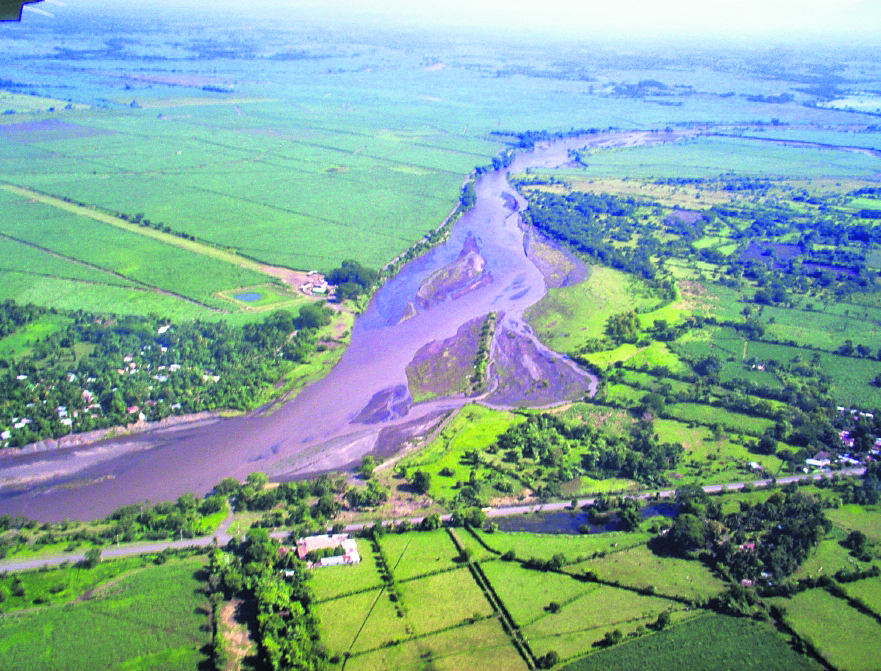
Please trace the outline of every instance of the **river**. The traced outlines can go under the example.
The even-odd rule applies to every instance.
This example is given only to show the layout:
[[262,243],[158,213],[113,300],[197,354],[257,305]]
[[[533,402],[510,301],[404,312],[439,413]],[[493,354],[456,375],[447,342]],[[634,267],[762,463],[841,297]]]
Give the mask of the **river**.
[[[507,173],[561,165],[569,161],[568,150],[588,146],[632,145],[661,141],[656,135],[638,132],[601,134],[567,138],[518,154],[509,168],[488,172],[475,181],[476,203],[453,227],[448,241],[410,263],[378,291],[365,312],[356,321],[348,349],[332,372],[269,416],[252,415],[167,427],[89,445],[28,454],[4,454],[0,460],[0,512],[41,520],[88,519],[103,516],[122,504],[173,499],[185,492],[205,493],[224,477],[263,471],[275,479],[288,479],[351,466],[367,453],[392,453],[405,438],[426,432],[444,413],[469,401],[456,397],[411,405],[405,369],[422,345],[452,337],[464,323],[493,311],[502,314],[492,349],[493,359],[508,358],[509,381],[536,379],[552,368],[561,380],[560,387],[570,399],[595,391],[597,379],[539,343],[522,317],[524,311],[543,297],[547,289],[544,277],[524,251],[524,236],[518,211],[527,204],[507,182]],[[445,269],[454,268],[466,249],[474,249],[471,282],[454,282],[444,300],[419,302],[419,292]],[[503,407],[520,404],[543,405],[566,399],[552,398],[553,386],[542,395],[509,384],[503,392],[492,385],[483,402]],[[513,351],[502,351],[499,340],[519,344]]]

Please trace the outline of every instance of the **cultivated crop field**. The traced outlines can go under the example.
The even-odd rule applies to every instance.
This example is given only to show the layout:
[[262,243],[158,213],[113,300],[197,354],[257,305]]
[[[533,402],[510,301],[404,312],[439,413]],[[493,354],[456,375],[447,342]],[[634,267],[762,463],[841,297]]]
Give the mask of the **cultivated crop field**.
[[563,667],[564,671],[629,671],[644,668],[648,665],[675,671],[687,671],[697,668],[724,668],[733,671],[771,670],[780,671],[819,671],[822,667],[812,660],[793,652],[784,638],[767,625],[748,620],[707,615],[693,619],[666,631],[642,638],[626,645],[592,655]]
[[[104,583],[79,600],[6,614],[0,617],[0,666],[7,668],[48,669],[82,669],[134,667],[152,669],[192,669],[204,660],[201,649],[210,639],[202,627],[207,621],[207,600],[202,591],[203,583],[197,576],[204,566],[201,558],[174,559],[159,567],[135,568],[131,560],[122,563],[125,570],[115,580],[107,582],[114,572],[97,568],[99,578],[92,583],[92,576],[83,576],[84,585]],[[32,634],[36,627],[43,632],[38,641]],[[49,571],[48,580],[55,571]],[[85,591],[79,585],[77,592]],[[35,583],[34,594],[39,589]]]
[[[490,534],[460,530],[439,530],[380,536],[383,558],[373,554],[366,541],[358,541],[365,560],[357,566],[316,569],[310,584],[316,599],[316,612],[321,621],[322,641],[346,668],[417,668],[421,660],[432,660],[437,668],[455,668],[471,645],[477,656],[476,668],[524,669],[525,661],[501,626],[499,618],[511,617],[536,656],[555,650],[563,659],[580,655],[609,630],[622,627],[632,633],[656,619],[661,612],[670,611],[680,620],[685,606],[660,596],[640,595],[627,587],[617,588],[580,580],[576,572],[546,572],[522,563],[523,559],[505,561],[481,546],[515,549],[518,557],[543,556],[564,551],[571,562],[616,547],[646,542],[645,534],[607,534],[595,537],[494,532]],[[693,587],[673,581],[667,587],[679,597],[691,594]],[[377,562],[389,564],[395,587],[383,578]],[[469,548],[469,561],[462,561],[456,545]],[[561,605],[555,613],[548,610],[551,601]],[[504,616],[493,604],[502,604]]]
[[877,668],[877,651],[868,642],[877,640],[880,625],[875,619],[850,607],[846,601],[835,597],[823,590],[809,590],[787,600],[780,600],[780,604],[785,609],[787,622],[802,636],[811,641],[828,661],[837,668],[859,671]]

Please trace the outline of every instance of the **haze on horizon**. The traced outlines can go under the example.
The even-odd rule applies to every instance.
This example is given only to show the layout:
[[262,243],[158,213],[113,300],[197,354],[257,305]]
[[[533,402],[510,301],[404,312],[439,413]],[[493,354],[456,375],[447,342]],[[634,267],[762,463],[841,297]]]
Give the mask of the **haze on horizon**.
[[777,41],[828,40],[881,41],[881,0],[619,0],[612,5],[604,0],[545,0],[539,4],[531,0],[485,0],[479,4],[468,0],[445,0],[441,3],[423,0],[401,3],[397,0],[265,0],[251,0],[245,5],[235,0],[147,0],[136,5],[122,5],[116,0],[65,0],[69,7],[87,11],[91,8],[138,11],[151,5],[165,9],[176,8],[214,15],[246,13],[258,18],[282,21],[302,19],[325,24],[354,24],[400,28],[441,28],[491,29],[503,32],[544,34],[565,39],[640,38],[668,39],[673,38]]

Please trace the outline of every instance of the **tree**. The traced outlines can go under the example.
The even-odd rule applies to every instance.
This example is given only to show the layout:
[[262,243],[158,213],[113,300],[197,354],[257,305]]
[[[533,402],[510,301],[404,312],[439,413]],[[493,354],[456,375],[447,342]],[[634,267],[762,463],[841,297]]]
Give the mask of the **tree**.
[[246,484],[250,485],[257,491],[262,490],[268,483],[268,476],[260,472],[253,472],[248,475],[246,479]]
[[554,650],[552,650],[537,659],[537,666],[542,669],[552,669],[559,661],[559,654]]
[[776,454],[778,447],[777,440],[772,435],[764,434],[759,441],[756,449],[760,454],[771,455]]
[[641,402],[643,411],[651,414],[656,417],[660,416],[664,413],[666,402],[664,396],[654,391],[643,396]]
[[671,619],[670,612],[664,611],[658,615],[658,617],[654,624],[655,628],[659,631],[664,630],[669,624]]
[[414,475],[413,480],[413,485],[416,490],[423,494],[427,494],[431,485],[431,477],[430,473],[421,470],[417,470]]
[[695,515],[688,513],[682,513],[676,517],[673,525],[667,534],[667,538],[671,551],[677,554],[684,555],[705,547],[707,542],[705,523]]
[[369,480],[372,476],[376,465],[375,458],[371,455],[365,455],[361,461],[358,471],[365,480]]
[[640,331],[640,321],[638,316],[635,311],[630,311],[610,316],[607,320],[606,327],[606,334],[611,338],[617,342],[627,342],[631,343],[636,342],[639,337]]
[[860,556],[866,554],[868,538],[864,533],[858,530],[853,531],[852,530],[842,544],[846,547],[852,550],[855,555]]
[[330,323],[331,310],[318,303],[308,303],[301,306],[298,315],[294,320],[294,326],[298,329],[318,329]]
[[419,529],[425,531],[429,531],[438,529],[441,525],[441,520],[439,515],[435,513],[427,516],[421,521],[419,525]]
[[344,260],[339,267],[331,271],[326,277],[327,281],[331,284],[339,286],[345,284],[350,284],[358,287],[362,291],[367,289],[377,280],[379,276],[377,272],[363,266],[359,262],[351,260]]
[[102,554],[100,549],[96,547],[91,547],[85,553],[82,564],[87,568],[93,568],[101,562],[102,558]]

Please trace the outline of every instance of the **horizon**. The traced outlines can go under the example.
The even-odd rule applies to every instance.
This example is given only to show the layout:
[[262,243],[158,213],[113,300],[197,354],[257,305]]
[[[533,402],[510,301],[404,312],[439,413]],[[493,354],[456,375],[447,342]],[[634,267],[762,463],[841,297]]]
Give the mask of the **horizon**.
[[881,39],[877,26],[881,24],[881,0],[683,0],[621,0],[611,12],[607,4],[589,0],[574,7],[562,0],[548,0],[539,7],[524,0],[483,2],[479,7],[461,0],[449,0],[441,6],[423,0],[401,6],[388,0],[334,1],[317,6],[308,0],[254,0],[246,9],[230,0],[211,2],[207,0],[148,0],[135,6],[121,5],[115,0],[48,0],[25,7],[22,25],[51,21],[55,18],[76,18],[76,14],[98,11],[112,15],[123,13],[133,15],[146,11],[199,14],[216,18],[225,12],[232,19],[246,17],[275,24],[289,20],[302,20],[331,27],[358,27],[371,29],[484,31],[513,37],[592,42],[639,40],[651,44],[668,41],[785,43],[818,42],[878,43]]

